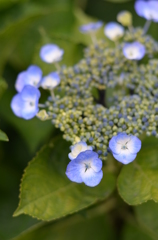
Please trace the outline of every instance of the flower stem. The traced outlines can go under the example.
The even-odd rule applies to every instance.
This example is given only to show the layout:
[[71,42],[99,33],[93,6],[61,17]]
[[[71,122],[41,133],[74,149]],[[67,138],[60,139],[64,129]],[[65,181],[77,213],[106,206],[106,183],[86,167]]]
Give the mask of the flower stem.
[[151,20],[147,20],[144,26],[143,30],[143,34],[144,36],[147,32],[150,26],[151,22]]
[[55,62],[54,64],[58,72],[59,70],[60,72],[60,66],[58,62]]
[[52,90],[50,91],[53,102],[55,99],[54,91]]
[[93,44],[96,44],[97,43],[97,39],[95,33],[91,32],[90,34]]
[[38,107],[41,108],[45,108],[47,106],[44,104],[38,104]]

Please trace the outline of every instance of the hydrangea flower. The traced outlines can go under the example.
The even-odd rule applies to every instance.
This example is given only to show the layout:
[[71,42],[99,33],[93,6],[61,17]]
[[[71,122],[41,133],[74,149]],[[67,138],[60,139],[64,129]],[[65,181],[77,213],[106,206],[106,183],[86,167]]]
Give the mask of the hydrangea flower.
[[62,57],[64,53],[64,50],[59,48],[57,45],[53,44],[46,44],[48,45],[44,45],[41,49],[40,52],[40,56],[43,61],[47,63],[52,63],[57,62],[63,59],[62,58]]
[[124,164],[127,164],[133,161],[136,157],[138,152],[140,151],[141,147],[141,143],[140,139],[135,136],[131,135],[127,135],[126,133],[120,133],[117,135],[112,137],[112,138],[109,142],[109,147],[115,159]]
[[89,150],[85,150],[87,151],[81,152],[72,162],[71,160],[67,167],[66,172],[67,177],[72,181],[77,183],[81,183],[83,182],[88,186],[93,187],[99,184],[103,176],[102,167],[102,161],[98,158],[98,154],[93,151]]
[[60,81],[60,77],[58,73],[56,72],[51,72],[50,74],[44,77],[43,78],[41,82],[41,87],[45,89],[51,89],[49,90],[54,89],[58,84],[59,86]]
[[124,28],[119,24],[115,22],[110,22],[107,24],[106,25],[104,29],[104,33],[110,40],[115,41],[121,37],[123,36],[124,32]]
[[37,114],[39,110],[38,107],[38,103],[40,96],[40,91],[36,88],[30,85],[26,85],[20,93],[16,94],[13,98],[11,102],[11,106],[12,110],[16,116],[23,118],[27,120],[32,118]]
[[21,92],[24,86],[27,85],[31,85],[37,88],[39,87],[42,76],[42,71],[39,67],[35,65],[31,65],[27,70],[20,73],[18,75],[16,80],[15,87],[18,92]]
[[81,141],[82,142],[79,142],[74,145],[70,147],[71,151],[68,155],[68,156],[70,160],[74,160],[79,154],[81,152],[88,150],[93,150],[91,146],[88,146],[85,142]]
[[158,22],[158,1],[156,0],[147,0],[149,1],[141,0],[142,1],[138,0],[137,0],[135,3],[135,9],[137,14],[142,17],[148,20],[151,20],[155,22]]
[[142,44],[136,41],[132,43],[126,43],[123,48],[123,52],[124,56],[128,59],[135,60],[141,60],[144,56],[146,52],[145,46]]
[[96,22],[94,24],[94,22],[84,25],[83,24],[80,28],[80,31],[83,33],[87,33],[96,31],[100,28],[102,27],[103,23],[102,21],[100,21]]

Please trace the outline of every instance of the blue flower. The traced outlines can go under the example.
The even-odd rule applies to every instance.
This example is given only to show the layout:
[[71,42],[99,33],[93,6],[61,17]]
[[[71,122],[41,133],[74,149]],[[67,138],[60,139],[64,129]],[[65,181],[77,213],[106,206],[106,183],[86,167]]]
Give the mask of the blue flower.
[[124,56],[128,59],[135,60],[141,60],[144,56],[146,52],[145,46],[142,44],[136,41],[132,43],[125,43],[123,48],[123,52]]
[[147,0],[149,1],[141,0],[142,1],[138,0],[137,0],[135,3],[135,9],[137,14],[142,17],[148,20],[153,20],[154,22],[158,22],[158,1],[156,0]]
[[141,143],[140,139],[135,136],[131,135],[127,135],[126,133],[120,133],[117,135],[112,137],[112,138],[109,143],[109,147],[115,159],[124,164],[127,164],[133,161],[136,157],[138,152],[140,151],[141,147]]
[[103,23],[102,21],[100,21],[96,22],[94,24],[94,22],[84,25],[83,25],[78,29],[83,33],[87,33],[96,31],[100,28],[102,27]]
[[67,167],[66,172],[67,177],[72,181],[77,183],[81,183],[83,182],[88,186],[93,187],[99,184],[103,176],[103,173],[101,169],[102,167],[102,161],[98,158],[98,154],[90,150],[86,150],[86,151],[80,153],[77,157],[77,158],[70,162]]
[[79,142],[74,145],[70,147],[71,151],[68,155],[68,156],[70,160],[74,160],[79,154],[81,152],[88,150],[92,150],[92,147],[87,145],[85,142],[81,141],[82,142]]
[[44,77],[43,78],[41,82],[41,87],[45,89],[51,89],[49,90],[54,89],[58,84],[59,86],[60,81],[60,77],[58,73],[56,72],[51,72],[50,74]]
[[110,40],[115,41],[121,37],[123,36],[124,32],[124,28],[119,24],[115,22],[110,22],[107,24],[106,25],[104,29],[104,33]]
[[39,67],[35,65],[31,65],[27,70],[22,72],[18,74],[18,76],[16,80],[15,87],[18,92],[21,92],[24,86],[27,85],[31,85],[37,88],[39,87],[42,76],[42,71]]
[[57,45],[53,44],[46,44],[48,45],[44,45],[41,49],[40,52],[40,56],[43,61],[47,63],[52,63],[57,62],[63,59],[62,58],[62,57],[64,53],[64,50],[59,48]]
[[36,88],[30,85],[26,85],[20,93],[16,94],[13,98],[11,102],[11,106],[12,110],[16,116],[23,118],[27,120],[32,118],[37,114],[39,110],[38,107],[38,103],[40,96],[40,91]]

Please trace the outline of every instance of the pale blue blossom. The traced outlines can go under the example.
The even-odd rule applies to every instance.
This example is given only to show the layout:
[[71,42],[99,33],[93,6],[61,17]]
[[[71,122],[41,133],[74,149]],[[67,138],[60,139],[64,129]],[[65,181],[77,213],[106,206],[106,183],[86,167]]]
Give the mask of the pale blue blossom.
[[112,137],[110,141],[109,142],[109,147],[115,159],[124,164],[127,164],[133,161],[136,157],[138,152],[140,151],[141,147],[141,143],[140,139],[133,135],[128,135],[125,133],[120,133],[117,135]]
[[39,87],[42,76],[42,71],[39,67],[35,65],[30,65],[32,66],[29,66],[27,70],[22,72],[18,74],[15,85],[16,90],[19,92],[21,92],[24,86],[29,85],[31,85],[37,88]]
[[110,40],[115,41],[122,37],[124,34],[124,28],[119,24],[115,22],[110,22],[107,24],[106,25],[104,29],[104,32],[105,36],[109,38]]
[[57,45],[53,44],[46,44],[48,45],[44,45],[41,49],[40,52],[40,56],[43,61],[47,63],[52,63],[57,62],[62,60],[62,57],[64,53],[64,50],[59,48]]
[[66,172],[67,177],[72,181],[77,183],[81,183],[83,182],[88,186],[93,187],[97,186],[100,182],[103,176],[102,167],[102,161],[98,158],[98,154],[96,152],[89,150],[85,150],[87,151],[81,152],[72,162],[71,160],[67,167]]
[[40,96],[40,91],[36,88],[30,85],[26,85],[22,90],[22,91],[14,96],[11,102],[11,106],[12,110],[16,116],[23,118],[27,120],[32,118],[37,114],[39,110],[38,107],[38,103]]
[[124,56],[128,59],[135,60],[141,60],[144,56],[146,52],[145,46],[142,44],[136,41],[132,43],[125,43],[123,47],[123,52]]
[[148,20],[151,20],[155,22],[158,22],[158,1],[156,0],[147,0],[149,1],[141,0],[137,0],[135,3],[135,9],[137,14],[142,17]]
[[51,72],[51,73],[44,77],[43,78],[41,82],[41,85],[40,85],[43,89],[47,89],[51,90],[55,88],[56,86],[60,84],[60,77],[58,73],[56,72]]
[[70,147],[71,151],[68,155],[68,156],[70,160],[74,160],[79,154],[81,152],[88,150],[92,150],[92,147],[87,145],[85,142],[81,141],[82,142],[79,142],[74,145]]
[[81,26],[80,29],[81,32],[84,33],[94,32],[98,30],[98,29],[102,27],[103,23],[102,21],[97,21],[99,22],[92,22]]

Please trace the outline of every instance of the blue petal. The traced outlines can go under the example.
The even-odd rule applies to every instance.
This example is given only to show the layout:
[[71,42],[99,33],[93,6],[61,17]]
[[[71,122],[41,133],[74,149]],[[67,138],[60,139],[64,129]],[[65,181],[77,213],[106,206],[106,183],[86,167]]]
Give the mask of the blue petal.
[[35,65],[31,65],[27,70],[27,71],[26,86],[27,84],[31,85],[35,87],[39,87],[42,76],[42,71],[39,67]]
[[144,17],[144,12],[147,7],[147,5],[145,1],[141,0],[142,1],[138,0],[135,2],[134,8],[135,6],[135,10],[138,15],[142,17]]
[[93,169],[89,169],[85,172],[83,172],[85,173],[81,175],[83,182],[88,186],[93,187],[97,186],[100,182],[103,176],[103,173],[101,169],[99,172],[95,172]]
[[131,140],[128,142],[127,146],[130,152],[130,153],[134,154],[140,151],[141,147],[141,140],[135,136],[131,136]]
[[119,154],[120,153],[120,149],[116,141],[117,141],[117,136],[113,136],[109,142],[109,147],[112,152],[116,154]]
[[131,162],[136,158],[137,154],[113,154],[114,158],[120,162],[124,164],[127,164]]
[[22,71],[24,72],[19,73],[16,80],[15,87],[18,92],[21,92],[24,86],[25,86],[25,82],[27,77],[27,71]]
[[99,22],[93,23],[93,22],[82,26],[81,25],[80,30],[82,33],[86,33],[98,30],[101,26],[102,28],[103,22],[101,21],[97,21]]
[[21,117],[21,110],[23,107],[23,102],[21,98],[20,94],[16,94],[13,98],[11,102],[11,108],[14,113],[16,116]]
[[21,93],[21,98],[25,101],[35,101],[37,103],[40,97],[40,91],[36,88],[30,85],[26,85],[23,89]]
[[74,182],[78,183],[82,183],[82,181],[81,174],[80,176],[83,166],[75,162],[77,161],[74,160],[70,162],[69,162],[68,166],[67,164],[66,174],[69,179]]

